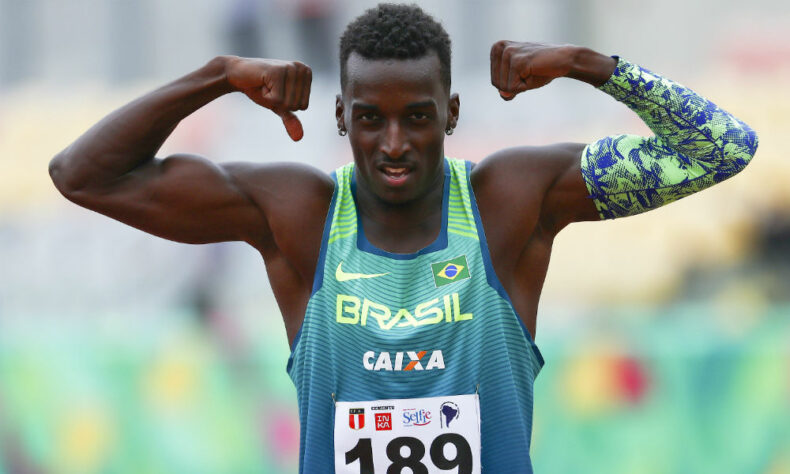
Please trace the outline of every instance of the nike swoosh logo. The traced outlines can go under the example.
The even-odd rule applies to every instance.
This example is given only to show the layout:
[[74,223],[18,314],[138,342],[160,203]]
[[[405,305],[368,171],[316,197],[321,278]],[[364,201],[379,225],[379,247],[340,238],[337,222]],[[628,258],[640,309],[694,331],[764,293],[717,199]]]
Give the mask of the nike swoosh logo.
[[388,273],[373,274],[351,273],[347,273],[342,270],[342,260],[338,266],[335,274],[336,280],[340,282],[361,279],[375,278],[383,276],[390,274]]

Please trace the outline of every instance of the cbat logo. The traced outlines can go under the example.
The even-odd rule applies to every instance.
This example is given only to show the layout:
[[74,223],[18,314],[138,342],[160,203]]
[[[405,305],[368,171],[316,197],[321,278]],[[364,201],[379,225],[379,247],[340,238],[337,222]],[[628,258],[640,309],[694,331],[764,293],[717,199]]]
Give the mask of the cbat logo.
[[[425,350],[417,352],[412,351],[400,352],[394,352],[394,359],[389,352],[382,352],[377,355],[375,351],[368,351],[363,354],[363,365],[366,370],[373,371],[417,371],[437,369],[445,369],[445,365],[442,352],[441,350],[434,350],[428,359],[424,368],[421,362],[427,353]],[[404,354],[408,357],[409,361],[404,365]]]
[[403,412],[402,422],[404,427],[415,426],[424,426],[430,423],[432,417],[431,412],[425,409],[404,409]]
[[470,278],[470,274],[467,261],[466,256],[462,255],[452,259],[431,264],[431,270],[433,275],[435,286],[438,288],[445,285]]
[[453,402],[448,401],[443,403],[440,407],[440,426],[443,428],[449,428],[450,424],[459,417],[460,411],[458,406]]
[[369,318],[375,320],[381,329],[389,330],[395,327],[417,327],[438,324],[442,322],[449,323],[474,319],[472,313],[465,313],[461,312],[459,292],[443,295],[442,300],[435,298],[416,305],[413,311],[403,308],[396,310],[392,310],[387,306],[368,299],[350,295],[338,294],[336,300],[336,322],[342,324],[349,324],[366,326]]
[[349,408],[349,427],[355,430],[359,430],[363,428],[365,424],[365,419],[364,408]]
[[385,431],[392,430],[392,413],[375,413],[375,427],[376,431]]

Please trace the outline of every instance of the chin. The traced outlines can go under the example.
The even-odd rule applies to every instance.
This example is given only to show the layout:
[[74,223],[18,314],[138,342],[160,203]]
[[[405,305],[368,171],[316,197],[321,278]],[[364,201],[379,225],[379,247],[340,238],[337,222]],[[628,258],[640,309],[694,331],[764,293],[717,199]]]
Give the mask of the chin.
[[415,199],[414,193],[403,190],[394,191],[390,190],[384,190],[384,191],[376,193],[376,196],[383,202],[388,204],[399,205],[407,203]]

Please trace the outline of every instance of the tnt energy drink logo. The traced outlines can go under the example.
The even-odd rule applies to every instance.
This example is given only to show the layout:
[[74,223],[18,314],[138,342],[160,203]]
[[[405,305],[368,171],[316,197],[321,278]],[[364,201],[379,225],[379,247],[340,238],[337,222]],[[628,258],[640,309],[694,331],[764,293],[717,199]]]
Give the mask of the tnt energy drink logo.
[[431,422],[432,416],[430,411],[425,409],[404,409],[402,419],[404,427],[417,426],[423,426],[427,425]]
[[470,274],[466,257],[463,255],[449,260],[430,264],[435,285],[438,288],[445,285],[470,278]]

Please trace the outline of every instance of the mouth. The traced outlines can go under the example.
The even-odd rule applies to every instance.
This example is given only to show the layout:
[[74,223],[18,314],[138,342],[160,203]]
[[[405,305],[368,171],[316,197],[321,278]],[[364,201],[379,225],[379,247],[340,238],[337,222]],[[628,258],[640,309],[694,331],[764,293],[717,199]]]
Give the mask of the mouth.
[[401,166],[384,165],[379,168],[389,185],[397,185],[401,184],[406,181],[411,171],[409,167]]

